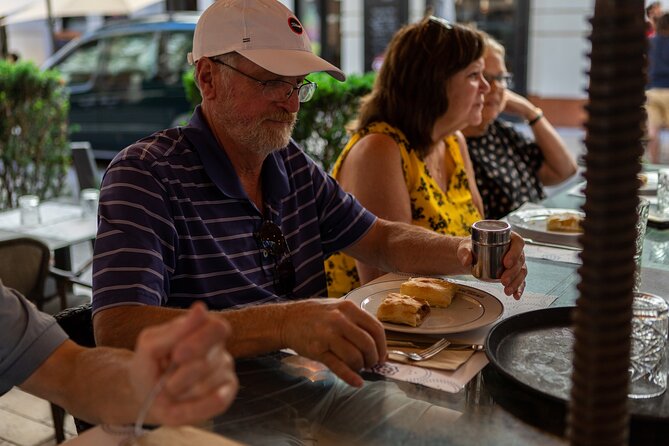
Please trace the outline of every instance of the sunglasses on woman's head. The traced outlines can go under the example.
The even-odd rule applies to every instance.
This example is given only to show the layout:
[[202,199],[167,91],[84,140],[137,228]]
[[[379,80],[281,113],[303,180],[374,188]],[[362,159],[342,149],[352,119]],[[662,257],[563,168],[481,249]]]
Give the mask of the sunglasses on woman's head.
[[454,28],[453,27],[449,21],[443,18],[434,16],[429,16],[429,21],[433,23],[438,24],[450,30]]

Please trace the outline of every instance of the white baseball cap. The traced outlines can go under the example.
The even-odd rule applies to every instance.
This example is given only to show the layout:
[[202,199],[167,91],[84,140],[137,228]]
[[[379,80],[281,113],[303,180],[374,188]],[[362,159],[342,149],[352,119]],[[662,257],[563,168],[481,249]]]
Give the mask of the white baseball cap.
[[211,57],[232,52],[236,52],[270,72],[283,76],[301,76],[314,72],[324,71],[340,81],[345,81],[345,76],[341,70],[312,53],[310,38],[299,21],[292,12],[277,0],[217,0],[203,12],[197,23],[193,40],[193,50],[188,55],[188,63],[193,64],[202,57]]

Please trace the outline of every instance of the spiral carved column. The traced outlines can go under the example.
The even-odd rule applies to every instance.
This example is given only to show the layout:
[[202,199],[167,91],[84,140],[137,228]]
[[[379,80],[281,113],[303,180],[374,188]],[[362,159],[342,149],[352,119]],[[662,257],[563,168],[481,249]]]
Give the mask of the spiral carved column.
[[568,419],[568,437],[572,445],[627,445],[629,432],[629,418],[627,394],[634,268],[636,209],[638,198],[640,159],[643,153],[642,140],[645,117],[644,112],[645,56],[647,43],[644,32],[644,0],[596,0],[590,40],[592,44],[590,76],[586,129],[586,190],[584,232],[581,238],[583,247],[579,289],[580,294],[574,314],[574,367]]

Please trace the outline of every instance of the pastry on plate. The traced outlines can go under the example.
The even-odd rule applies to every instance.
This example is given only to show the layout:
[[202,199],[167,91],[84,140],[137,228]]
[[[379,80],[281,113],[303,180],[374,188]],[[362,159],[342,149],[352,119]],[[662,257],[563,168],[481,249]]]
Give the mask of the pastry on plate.
[[643,187],[647,185],[648,183],[648,177],[647,175],[643,173],[639,173],[637,176],[639,180],[640,184],[640,187]]
[[397,293],[389,293],[388,295],[380,305],[377,310],[377,317],[380,321],[419,327],[430,312],[430,307],[426,302],[415,299],[410,296],[404,295]]
[[546,221],[547,230],[559,232],[580,233],[582,232],[582,222],[583,218],[579,215],[574,213],[559,213],[561,214],[550,215]]
[[457,289],[457,285],[442,279],[436,278],[431,278],[417,277],[409,280],[401,284],[400,289],[400,294],[408,295],[427,302],[432,307],[439,307],[444,308],[450,305]]

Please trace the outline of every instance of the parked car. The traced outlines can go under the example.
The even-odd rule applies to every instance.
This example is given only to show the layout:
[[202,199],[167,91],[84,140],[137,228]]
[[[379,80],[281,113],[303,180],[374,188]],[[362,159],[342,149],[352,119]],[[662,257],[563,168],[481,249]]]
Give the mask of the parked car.
[[72,141],[89,141],[98,160],[109,160],[120,150],[140,138],[159,130],[185,122],[190,114],[191,106],[186,98],[181,76],[189,67],[185,56],[192,46],[192,39],[199,12],[150,16],[107,25],[68,44],[46,61],[42,67],[58,70],[62,75],[70,92],[70,128]]

